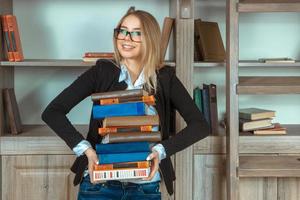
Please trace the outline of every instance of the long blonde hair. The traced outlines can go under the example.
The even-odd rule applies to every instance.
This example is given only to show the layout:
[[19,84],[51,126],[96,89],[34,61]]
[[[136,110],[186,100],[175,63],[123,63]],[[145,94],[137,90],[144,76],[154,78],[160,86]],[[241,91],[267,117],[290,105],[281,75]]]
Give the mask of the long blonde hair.
[[[124,16],[122,17],[117,26],[118,29],[123,22],[126,17],[130,15],[133,15],[139,19],[141,23],[142,41],[142,56],[141,60],[143,64],[144,69],[145,89],[148,91],[152,91],[156,92],[157,86],[157,81],[156,70],[163,66],[163,62],[161,56],[160,41],[161,43],[161,33],[159,25],[155,18],[149,13],[145,11],[141,10],[134,10],[134,8],[130,8]],[[118,66],[122,60],[122,57],[119,52],[117,48],[117,40],[114,36],[113,40],[115,53],[115,58]]]

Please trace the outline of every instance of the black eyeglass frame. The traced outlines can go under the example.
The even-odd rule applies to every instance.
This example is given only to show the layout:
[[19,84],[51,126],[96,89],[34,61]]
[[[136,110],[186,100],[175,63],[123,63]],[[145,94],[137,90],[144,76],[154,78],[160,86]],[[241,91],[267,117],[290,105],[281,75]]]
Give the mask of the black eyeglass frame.
[[[129,35],[129,36],[131,40],[131,41],[139,43],[143,42],[141,40],[139,41],[133,40],[132,35],[133,32],[138,32],[136,31],[128,31],[124,29],[119,28],[115,28],[114,31],[114,35],[115,39],[120,40],[125,40],[126,36]],[[126,33],[124,39],[120,39],[118,38],[118,34],[120,34],[120,31],[122,30],[126,31]]]

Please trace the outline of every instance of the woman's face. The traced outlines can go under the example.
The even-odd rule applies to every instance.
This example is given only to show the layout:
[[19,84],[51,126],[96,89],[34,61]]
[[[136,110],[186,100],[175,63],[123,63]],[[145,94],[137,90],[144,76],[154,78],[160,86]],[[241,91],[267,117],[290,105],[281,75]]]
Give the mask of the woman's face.
[[142,51],[141,39],[142,35],[141,30],[141,23],[139,19],[135,16],[133,15],[128,15],[123,21],[120,27],[119,31],[117,35],[117,48],[123,59],[131,59],[140,60],[140,58]]

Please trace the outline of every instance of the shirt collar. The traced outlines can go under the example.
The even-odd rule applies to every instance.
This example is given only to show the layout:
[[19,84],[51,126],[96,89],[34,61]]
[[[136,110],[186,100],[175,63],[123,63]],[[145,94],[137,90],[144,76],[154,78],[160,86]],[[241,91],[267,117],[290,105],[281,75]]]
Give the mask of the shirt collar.
[[119,76],[119,82],[125,81],[127,84],[129,88],[142,88],[143,84],[145,83],[144,74],[144,67],[143,69],[139,75],[137,79],[134,84],[133,84],[130,76],[126,66],[123,64],[121,64],[121,72]]

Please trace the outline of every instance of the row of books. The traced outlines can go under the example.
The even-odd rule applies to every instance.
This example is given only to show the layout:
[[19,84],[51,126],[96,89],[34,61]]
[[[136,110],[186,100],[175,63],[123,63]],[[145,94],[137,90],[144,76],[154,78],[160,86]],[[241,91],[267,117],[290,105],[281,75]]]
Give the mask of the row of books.
[[136,179],[149,176],[151,164],[151,162],[145,160],[150,153],[151,144],[157,142],[161,141],[161,133],[153,127],[158,127],[159,123],[159,119],[158,115],[146,115],[147,106],[152,106],[155,104],[155,100],[154,96],[150,95],[145,91],[141,89],[135,90],[126,90],[92,94],[91,98],[93,102],[93,118],[97,120],[102,120],[102,126],[98,128],[98,132],[102,137],[102,144],[96,144],[96,151],[99,157],[99,164],[94,166],[93,177],[95,181],[127,179]]
[[3,60],[6,60],[14,62],[23,61],[24,59],[21,41],[18,27],[17,20],[16,16],[8,14],[9,15],[1,15],[1,22],[0,31],[3,36],[0,41],[3,41],[4,51],[4,56]]
[[239,109],[239,120],[240,130],[243,131],[250,131],[254,133],[252,134],[260,134],[264,135],[269,134],[286,134],[286,128],[282,127],[279,123],[273,123],[272,119],[273,120],[276,112],[272,110],[268,110],[259,108],[242,108],[244,109]]
[[208,123],[210,128],[210,133],[213,135],[217,135],[219,132],[218,112],[217,99],[217,86],[214,84],[203,84],[202,88],[198,87],[194,88],[193,95],[194,100],[197,106],[202,113],[203,113],[204,117]]

